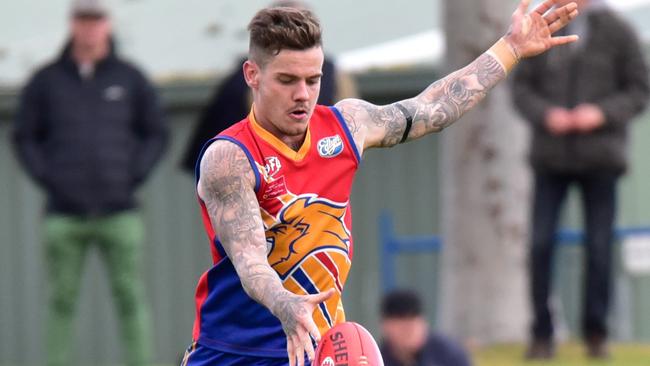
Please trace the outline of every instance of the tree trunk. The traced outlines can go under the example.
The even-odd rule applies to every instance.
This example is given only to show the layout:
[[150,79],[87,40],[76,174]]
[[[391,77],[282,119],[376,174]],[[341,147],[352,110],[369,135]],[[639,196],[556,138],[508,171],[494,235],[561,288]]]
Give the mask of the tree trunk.
[[[481,104],[442,134],[442,231],[444,242],[442,254],[440,310],[438,318],[442,329],[464,339],[482,344],[526,340],[529,309],[527,272],[527,249],[530,181],[527,160],[528,133],[526,127],[512,109],[507,81],[497,86]],[[446,65],[449,71],[465,66],[486,50],[506,32],[517,3],[512,0],[447,0],[445,12],[447,45]]]

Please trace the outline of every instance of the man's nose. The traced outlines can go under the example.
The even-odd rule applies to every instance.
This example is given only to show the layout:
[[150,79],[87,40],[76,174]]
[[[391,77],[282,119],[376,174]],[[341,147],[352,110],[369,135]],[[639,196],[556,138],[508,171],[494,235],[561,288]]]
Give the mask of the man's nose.
[[297,84],[296,89],[294,92],[294,100],[299,101],[307,101],[309,98],[309,89],[307,84],[303,81],[302,81]]

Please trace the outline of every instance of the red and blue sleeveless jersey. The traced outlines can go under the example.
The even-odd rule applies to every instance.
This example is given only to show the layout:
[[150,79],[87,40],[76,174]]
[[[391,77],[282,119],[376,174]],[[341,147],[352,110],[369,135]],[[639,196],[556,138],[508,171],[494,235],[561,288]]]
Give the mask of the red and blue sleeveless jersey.
[[[256,178],[255,190],[259,204],[268,248],[268,262],[277,273],[286,289],[299,295],[314,294],[334,288],[335,295],[315,309],[313,318],[322,333],[345,319],[341,295],[351,264],[353,245],[351,230],[352,219],[349,201],[354,176],[360,161],[360,156],[350,132],[339,111],[333,107],[316,106],[308,127],[303,145],[298,151],[292,150],[257,123],[253,111],[248,117],[224,131],[205,145],[218,140],[226,140],[236,144],[246,153]],[[201,276],[196,293],[196,316],[193,335],[194,340],[204,345],[224,352],[265,357],[286,358],[286,337],[280,322],[268,309],[251,299],[245,292],[234,268],[215,233],[204,203],[200,200],[204,225],[210,239],[213,266]]]

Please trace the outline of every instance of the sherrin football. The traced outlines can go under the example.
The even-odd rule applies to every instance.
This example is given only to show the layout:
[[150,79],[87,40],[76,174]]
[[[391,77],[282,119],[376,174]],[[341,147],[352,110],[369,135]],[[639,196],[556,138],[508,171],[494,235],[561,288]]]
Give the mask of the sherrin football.
[[311,366],[383,366],[384,364],[377,344],[372,336],[364,327],[357,323],[351,322],[343,322],[333,327],[323,335],[317,347],[315,358]]

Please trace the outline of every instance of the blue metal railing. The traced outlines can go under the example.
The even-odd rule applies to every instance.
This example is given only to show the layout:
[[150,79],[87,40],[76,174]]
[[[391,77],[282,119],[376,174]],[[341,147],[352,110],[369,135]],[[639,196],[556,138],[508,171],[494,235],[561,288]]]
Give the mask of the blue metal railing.
[[[395,235],[392,215],[384,211],[379,218],[379,226],[381,246],[381,260],[382,270],[380,271],[383,290],[385,292],[395,287],[396,281],[396,275],[395,262],[396,256],[402,254],[435,253],[439,252],[442,248],[443,244],[440,236],[436,235],[400,236]],[[584,235],[582,231],[573,229],[563,229],[557,232],[556,240],[562,245],[580,245],[583,239]],[[619,228],[615,230],[615,237],[617,241],[630,236],[641,235],[650,235],[650,227],[630,227],[628,228]]]

